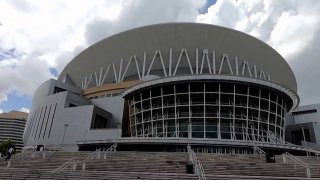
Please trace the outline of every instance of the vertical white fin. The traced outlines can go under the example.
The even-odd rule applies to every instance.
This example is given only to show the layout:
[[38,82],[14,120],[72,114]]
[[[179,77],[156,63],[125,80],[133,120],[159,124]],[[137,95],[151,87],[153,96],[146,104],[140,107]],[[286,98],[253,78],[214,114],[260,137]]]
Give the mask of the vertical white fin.
[[193,74],[193,71],[190,61],[187,51],[184,47],[181,51],[180,56],[179,54],[179,58],[178,60],[173,74],[174,77],[179,66],[181,59],[183,55],[183,53],[185,54],[190,70],[191,74]]
[[200,74],[204,73],[203,72],[204,60],[206,59],[209,71],[210,74],[212,74],[211,67],[208,55],[208,49],[203,49],[203,52],[202,55],[203,53],[202,57],[201,66]]
[[223,65],[225,60],[226,60],[229,68],[230,73],[233,74],[233,72],[229,59],[227,54],[225,52],[223,55],[220,63],[219,74],[221,74]]

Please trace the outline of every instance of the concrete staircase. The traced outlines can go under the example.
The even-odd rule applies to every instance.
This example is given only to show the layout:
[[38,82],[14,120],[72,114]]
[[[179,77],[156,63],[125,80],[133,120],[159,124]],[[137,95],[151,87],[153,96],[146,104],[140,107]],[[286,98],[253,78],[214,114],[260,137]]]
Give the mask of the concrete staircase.
[[32,154],[28,154],[28,155],[18,159],[13,158],[13,160],[11,166],[13,168],[24,168],[32,170],[47,171],[51,171],[57,168],[67,161],[71,159],[77,160],[80,161],[84,160],[90,153],[91,152],[58,152],[48,151],[50,152],[45,152],[45,157],[43,157],[43,153],[42,152],[38,152],[34,153],[34,157],[32,157]]
[[[6,163],[1,161],[0,170],[0,179],[169,179],[195,179],[198,177],[194,174],[186,174],[186,165],[188,161],[188,155],[185,153],[172,153],[150,152],[113,152],[111,156],[108,154],[104,160],[104,152],[101,152],[100,160],[95,158],[87,162],[85,170],[82,170],[83,161],[91,152],[77,152],[73,153],[67,152],[47,152],[44,159],[41,152],[37,152],[33,157],[29,155],[18,160],[13,160],[12,164],[10,168],[6,168]],[[69,160],[73,159],[76,163],[76,170],[72,170],[71,166],[55,174],[50,173]]]
[[[198,179],[196,174],[186,174],[186,167],[189,157],[187,153],[179,152],[133,152],[118,151],[104,157],[104,152],[100,152],[100,160],[95,157],[86,163],[85,170],[82,170],[82,162],[93,152],[46,152],[44,159],[41,151],[36,153],[32,157],[32,153],[17,159],[15,154],[10,168],[6,168],[7,162],[0,161],[0,180],[11,179],[24,179],[28,180],[35,179],[116,179],[133,179],[170,180],[175,179],[179,180],[188,179]],[[202,164],[206,175],[207,179],[220,179],[224,180],[239,179],[305,179],[305,169],[298,166],[295,168],[293,164],[286,165],[282,163],[282,156],[276,156],[276,163],[265,163],[265,159],[255,155],[215,154],[205,154],[197,153],[196,155]],[[312,178],[320,179],[320,162],[314,157],[299,157],[309,164]],[[75,171],[69,166],[55,174],[50,173],[71,159],[77,162]]]
[[[267,177],[270,179],[277,178],[300,179],[306,177],[306,169],[298,165],[295,167],[292,161],[288,165],[284,164],[283,165],[282,156],[276,156],[276,163],[266,163],[264,158],[257,156],[259,155],[221,154],[199,154],[198,152],[197,156],[203,166],[205,172],[207,176],[214,175],[238,176],[262,176]],[[319,168],[320,164],[320,159],[318,162],[315,157],[311,157],[313,164],[310,164],[311,173],[311,177],[320,178]],[[265,179],[262,177],[257,177],[253,179]]]
[[[310,169],[311,175],[311,177],[318,177],[320,180],[320,157],[318,158],[314,156],[306,157],[308,156],[296,156],[300,159],[308,164]],[[292,162],[288,162],[292,164]]]
[[135,172],[144,172],[167,173],[186,173],[186,165],[188,161],[188,155],[185,153],[174,153],[152,152],[117,152],[103,160],[104,156],[101,156],[101,158],[91,162],[87,162],[86,168],[87,170],[104,171],[114,171]]

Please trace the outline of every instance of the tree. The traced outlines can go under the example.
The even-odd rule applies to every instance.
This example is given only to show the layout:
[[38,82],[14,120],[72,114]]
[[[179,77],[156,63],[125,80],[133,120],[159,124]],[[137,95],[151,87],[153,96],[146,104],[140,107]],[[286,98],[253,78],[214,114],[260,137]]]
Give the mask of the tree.
[[0,152],[5,155],[6,155],[10,147],[13,147],[14,145],[13,141],[10,139],[8,139],[6,140],[2,142],[1,141],[0,148]]

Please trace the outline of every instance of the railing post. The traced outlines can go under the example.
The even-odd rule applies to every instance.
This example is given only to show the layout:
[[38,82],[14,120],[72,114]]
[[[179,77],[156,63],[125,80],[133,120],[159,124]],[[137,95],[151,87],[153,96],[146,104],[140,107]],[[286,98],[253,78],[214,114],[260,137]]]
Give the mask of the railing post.
[[287,165],[287,158],[285,153],[282,154],[283,163]]
[[101,154],[100,153],[100,149],[98,152],[97,159],[100,159]]
[[284,163],[288,164],[288,160],[287,159],[288,157],[292,160],[294,161],[294,168],[296,169],[297,164],[302,166],[306,168],[306,177],[308,178],[312,177],[311,176],[310,168],[309,168],[307,163],[303,162],[303,161],[287,152],[283,154],[284,159]]
[[9,160],[7,164],[7,168],[10,168],[11,164],[11,160]]
[[196,160],[197,163],[196,168],[197,166],[196,170],[197,168],[197,175],[198,173],[201,177],[199,165],[199,163],[200,165],[199,160]]
[[202,165],[200,161],[201,160],[198,160],[195,153],[191,148],[188,144],[187,148],[189,156],[189,160],[193,165],[195,175],[196,173],[198,177],[201,180],[206,180],[206,179]]
[[307,178],[311,178],[311,175],[310,170],[308,166],[306,166],[306,176]]
[[73,164],[72,170],[76,170],[77,164],[75,161]]
[[86,162],[83,162],[82,166],[82,170],[85,170],[86,166]]

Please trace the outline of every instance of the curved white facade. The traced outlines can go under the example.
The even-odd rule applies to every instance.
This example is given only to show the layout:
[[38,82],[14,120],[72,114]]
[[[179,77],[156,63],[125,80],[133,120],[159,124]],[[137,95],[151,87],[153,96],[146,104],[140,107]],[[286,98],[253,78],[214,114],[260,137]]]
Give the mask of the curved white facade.
[[173,23],[148,26],[126,31],[103,40],[86,49],[71,61],[62,72],[57,80],[49,80],[39,87],[34,96],[32,108],[24,138],[27,145],[45,145],[49,147],[59,147],[76,149],[78,145],[109,144],[118,141],[127,142],[162,139],[203,139],[217,142],[225,139],[235,142],[254,142],[284,144],[286,113],[295,108],[299,103],[299,99],[296,93],[297,86],[294,75],[286,62],[279,54],[266,44],[248,35],[237,31],[210,25],[187,23]]

